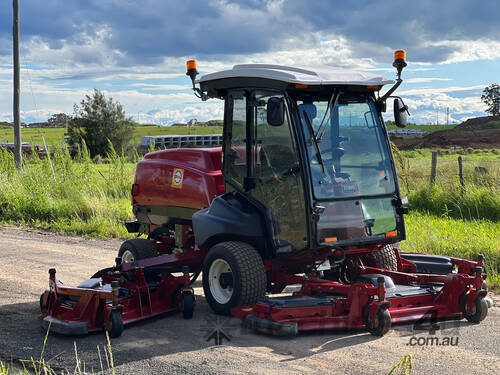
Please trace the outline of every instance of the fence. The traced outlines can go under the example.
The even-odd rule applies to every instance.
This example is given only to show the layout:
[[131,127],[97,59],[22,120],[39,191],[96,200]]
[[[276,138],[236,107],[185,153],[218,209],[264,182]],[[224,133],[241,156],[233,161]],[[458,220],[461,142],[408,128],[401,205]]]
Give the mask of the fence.
[[500,193],[500,163],[497,156],[490,154],[477,154],[473,152],[460,155],[454,154],[443,153],[443,151],[434,151],[431,153],[425,153],[426,158],[412,156],[406,157],[398,162],[398,170],[402,189],[408,193],[420,187],[437,185],[451,190],[460,189],[463,194],[469,186],[474,186],[488,187],[493,193]]

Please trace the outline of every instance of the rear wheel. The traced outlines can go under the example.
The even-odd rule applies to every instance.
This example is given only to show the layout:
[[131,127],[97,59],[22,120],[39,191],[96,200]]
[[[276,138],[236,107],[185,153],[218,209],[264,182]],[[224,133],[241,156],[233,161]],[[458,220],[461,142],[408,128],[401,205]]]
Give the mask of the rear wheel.
[[372,253],[374,259],[374,263],[375,267],[395,271],[397,271],[397,265],[398,267],[396,255],[393,245],[389,244],[384,246],[377,251]]
[[231,308],[238,306],[249,305],[254,304],[265,296],[267,282],[266,273],[261,256],[253,247],[245,243],[241,242],[230,241],[221,243],[214,246],[209,252],[204,260],[203,269],[203,285],[205,296],[209,305],[215,313],[229,315]]
[[157,256],[157,251],[152,241],[146,239],[136,238],[137,239],[126,240],[121,246],[118,253],[118,257],[121,258],[123,263],[129,263],[138,260]]

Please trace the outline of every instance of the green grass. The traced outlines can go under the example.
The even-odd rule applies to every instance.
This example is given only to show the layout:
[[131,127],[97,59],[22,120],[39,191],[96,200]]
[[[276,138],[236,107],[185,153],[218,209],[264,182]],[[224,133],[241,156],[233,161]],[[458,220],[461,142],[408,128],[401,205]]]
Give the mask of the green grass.
[[[222,126],[198,126],[189,128],[185,126],[139,126],[135,128],[134,139],[134,143],[139,144],[141,143],[141,137],[145,135],[160,135],[177,134],[181,135],[192,134],[222,134]],[[64,144],[65,128],[30,128],[22,129],[22,141],[29,143],[32,145],[43,145],[42,135],[44,136],[47,145],[57,145]],[[12,143],[14,138],[13,132],[13,128],[0,128],[0,143]]]
[[80,161],[74,162],[68,154],[58,151],[53,159],[55,178],[52,173],[48,158],[41,160],[35,157],[26,162],[24,169],[18,172],[14,168],[12,154],[4,150],[0,150],[0,220],[4,223],[17,223],[64,233],[103,237],[123,237],[127,234],[122,222],[132,218],[130,199],[130,187],[132,183],[135,168],[134,164],[126,162],[125,158],[112,153],[109,164],[93,164],[88,157],[80,157]]
[[407,239],[400,244],[400,248],[405,251],[427,253],[451,256],[473,260],[477,259],[477,254],[484,254],[488,280],[488,285],[496,289],[500,288],[500,243],[499,239],[500,229],[500,222],[494,222],[486,220],[476,220],[468,221],[442,216],[436,216],[412,211],[406,218]]

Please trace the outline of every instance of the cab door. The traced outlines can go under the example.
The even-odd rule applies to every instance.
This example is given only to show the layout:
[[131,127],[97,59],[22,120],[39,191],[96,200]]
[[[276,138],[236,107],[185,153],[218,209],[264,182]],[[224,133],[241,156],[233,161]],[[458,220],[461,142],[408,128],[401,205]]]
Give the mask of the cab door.
[[[284,95],[279,93],[258,90],[251,93],[251,105],[249,113],[253,117],[249,120],[252,131],[252,170],[255,181],[255,187],[249,191],[250,195],[259,201],[269,209],[273,222],[274,234],[278,244],[277,253],[289,253],[305,249],[307,245],[307,228],[306,209],[300,160]],[[285,113],[283,125],[278,126],[271,126],[267,120],[267,105],[270,98],[281,98],[285,106]]]

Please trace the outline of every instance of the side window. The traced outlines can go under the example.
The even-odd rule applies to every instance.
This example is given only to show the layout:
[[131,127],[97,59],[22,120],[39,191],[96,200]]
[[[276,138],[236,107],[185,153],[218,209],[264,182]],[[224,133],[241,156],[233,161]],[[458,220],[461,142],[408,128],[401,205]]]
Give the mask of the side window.
[[224,160],[224,177],[243,187],[243,180],[247,173],[246,150],[246,99],[243,92],[230,95],[228,99],[230,108],[227,114],[227,121],[226,130],[227,136],[225,141]]
[[267,102],[272,97],[284,97],[280,94],[261,92],[254,92],[254,102],[258,103],[253,114],[255,144],[254,149],[254,173],[259,182],[256,184],[256,188],[249,192],[271,211],[277,238],[281,247],[287,247],[290,251],[303,249],[307,244],[306,240],[307,230],[304,195],[301,177],[300,165],[290,121],[288,109],[285,110],[285,122],[280,126],[272,126],[267,123]]
[[278,95],[268,96],[256,94],[255,101],[261,103],[256,107],[255,116],[255,150],[254,154],[255,160],[255,176],[264,180],[281,176],[292,168],[298,166],[298,156],[295,147],[289,121],[287,109],[284,123],[280,126],[272,126],[267,123],[267,101],[272,97],[283,97]]

